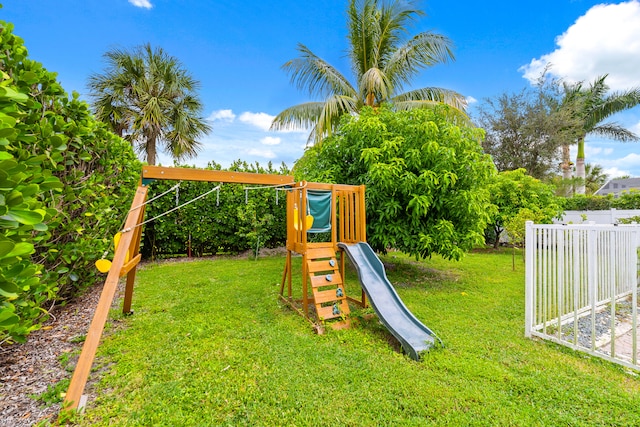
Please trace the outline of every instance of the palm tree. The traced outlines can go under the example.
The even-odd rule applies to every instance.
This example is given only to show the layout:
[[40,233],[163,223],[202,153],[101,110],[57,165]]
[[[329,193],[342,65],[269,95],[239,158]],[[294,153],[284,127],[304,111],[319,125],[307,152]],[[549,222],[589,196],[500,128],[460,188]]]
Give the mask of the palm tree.
[[175,161],[196,156],[202,145],[196,139],[212,130],[210,125],[200,116],[203,106],[195,92],[199,87],[199,83],[183,68],[179,61],[160,48],[153,49],[147,44],[136,48],[131,52],[115,49],[105,53],[107,68],[104,73],[90,76],[89,85],[96,117],[109,125],[114,132],[130,141],[138,152],[145,153],[147,162],[151,165],[155,164],[159,144]]
[[406,25],[425,13],[413,8],[413,1],[350,0],[347,11],[348,19],[348,51],[355,83],[353,84],[335,68],[315,54],[303,44],[298,45],[299,57],[284,64],[283,69],[291,76],[291,80],[299,89],[308,90],[310,95],[322,97],[321,101],[304,103],[286,109],[277,115],[270,129],[312,128],[308,141],[317,143],[334,131],[342,114],[355,113],[365,106],[376,107],[388,101],[398,110],[429,107],[445,103],[451,106],[452,115],[466,119],[466,101],[460,94],[446,89],[430,87],[400,93],[422,69],[454,59],[451,42],[447,37],[431,32],[422,32],[405,41]]
[[585,139],[588,134],[594,134],[614,139],[623,142],[639,141],[640,137],[627,129],[614,122],[602,123],[609,117],[617,113],[634,107],[640,104],[640,88],[635,88],[622,92],[607,93],[609,89],[605,82],[607,75],[596,78],[588,87],[584,87],[584,81],[571,85],[565,85],[565,101],[569,104],[576,105],[581,125],[581,131],[577,139],[578,149],[576,160],[576,176],[580,181],[575,193],[585,194]]
[[588,194],[593,194],[599,189],[606,183],[608,179],[608,175],[604,172],[602,166],[595,164],[587,163],[585,166],[585,172],[586,174],[584,183]]

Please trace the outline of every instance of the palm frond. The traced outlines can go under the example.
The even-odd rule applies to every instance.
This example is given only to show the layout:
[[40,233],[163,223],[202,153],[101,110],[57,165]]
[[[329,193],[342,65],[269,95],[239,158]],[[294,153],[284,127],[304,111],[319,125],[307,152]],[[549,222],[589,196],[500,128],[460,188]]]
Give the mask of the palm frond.
[[455,59],[453,52],[453,44],[450,39],[442,35],[430,32],[424,32],[417,35],[403,45],[394,50],[385,63],[383,71],[390,79],[398,91],[413,78],[420,70],[442,63],[446,63]]
[[392,98],[393,105],[400,103],[410,101],[422,101],[446,104],[463,112],[466,112],[467,103],[466,99],[460,94],[454,91],[446,89],[433,87],[427,87],[413,90],[397,95]]
[[352,95],[357,92],[345,77],[332,66],[325,61],[318,57],[305,46],[299,43],[298,50],[301,56],[288,62],[281,67],[291,76],[291,81],[299,90],[306,90],[312,95],[317,95],[324,98],[333,94]]
[[600,124],[593,128],[589,133],[609,138],[622,142],[636,142],[640,141],[640,137],[631,131],[625,128],[617,123],[613,122],[608,123]]
[[279,113],[273,120],[269,130],[277,131],[284,130],[304,129],[313,127],[320,117],[325,102],[306,102],[308,103],[299,104],[288,108]]
[[359,84],[360,95],[359,98],[364,105],[374,106],[379,104],[383,101],[389,99],[393,93],[393,87],[391,83],[384,73],[379,68],[371,68],[362,75]]

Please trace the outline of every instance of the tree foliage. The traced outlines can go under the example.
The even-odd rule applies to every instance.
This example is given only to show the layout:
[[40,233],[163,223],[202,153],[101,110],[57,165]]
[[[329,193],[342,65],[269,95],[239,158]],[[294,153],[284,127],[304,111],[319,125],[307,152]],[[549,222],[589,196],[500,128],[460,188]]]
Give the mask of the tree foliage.
[[384,103],[392,103],[397,110],[431,107],[443,103],[455,107],[448,110],[450,115],[467,119],[465,114],[466,102],[460,94],[443,88],[431,87],[403,91],[420,71],[426,68],[453,60],[453,44],[447,37],[433,32],[423,32],[407,38],[407,26],[425,13],[415,8],[414,1],[350,0],[347,10],[348,52],[355,84],[334,67],[316,55],[306,45],[298,44],[299,57],[285,63],[283,67],[289,74],[292,82],[300,89],[308,91],[310,95],[320,97],[320,101],[303,103],[284,110],[273,120],[272,129],[311,128],[310,142],[320,143],[325,136],[331,135],[343,114],[357,112],[364,106],[378,106]]
[[624,142],[638,142],[640,138],[634,133],[615,122],[604,122],[614,114],[633,108],[640,104],[640,87],[633,88],[622,92],[609,93],[609,88],[605,81],[608,75],[598,76],[587,88],[584,81],[564,85],[564,95],[563,104],[574,110],[574,116],[579,122],[579,132],[575,140],[578,145],[578,151],[576,159],[576,177],[582,181],[577,190],[577,194],[584,194],[586,174],[585,165],[585,139],[587,135],[598,135]]
[[589,195],[577,194],[572,197],[563,200],[564,209],[581,211],[586,210],[608,210],[613,208],[618,209],[640,209],[640,191],[631,188],[631,190],[623,192],[616,198],[612,193],[603,196],[597,195]]
[[491,218],[489,235],[493,239],[494,247],[498,246],[502,232],[510,228],[518,237],[525,221],[530,220],[540,223],[550,223],[552,219],[559,216],[562,212],[560,200],[554,195],[554,188],[527,174],[525,169],[516,169],[518,170],[500,172],[489,185],[489,190],[491,194],[491,202],[496,208]]
[[419,257],[427,257],[435,253],[450,259],[460,259],[465,251],[483,241],[483,232],[489,218],[489,193],[485,185],[496,171],[489,157],[482,153],[480,142],[484,134],[481,129],[450,123],[448,107],[395,112],[385,106],[379,109],[365,107],[358,116],[344,115],[339,131],[320,145],[308,149],[294,168],[296,178],[301,179],[359,185],[366,184],[367,230],[368,240],[374,249],[384,252],[391,247]]
[[56,75],[43,68],[41,64],[30,59],[21,39],[12,33],[13,25],[0,22],[0,70],[2,78],[0,85],[0,342],[23,341],[28,333],[37,328],[46,317],[45,302],[65,297],[94,283],[97,273],[91,264],[110,246],[110,236],[117,230],[135,189],[139,168],[134,154],[127,143],[109,132],[91,117],[87,104],[79,100],[76,94],[70,99],[56,80]]
[[146,154],[146,159],[149,164],[155,164],[158,145],[177,161],[195,156],[201,148],[201,143],[196,139],[210,131],[210,125],[200,116],[203,106],[196,93],[199,83],[187,72],[176,58],[169,55],[161,48],[153,49],[147,44],[130,51],[114,49],[104,54],[108,66],[104,74],[95,74],[90,77],[89,84],[96,117],[110,126],[112,130],[132,143],[137,150]]
[[579,121],[569,106],[561,107],[556,85],[552,83],[545,84],[541,82],[537,87],[525,89],[515,94],[503,94],[494,99],[487,99],[479,109],[479,125],[484,128],[487,134],[483,146],[486,152],[491,155],[499,172],[523,168],[530,175],[539,179],[545,178],[557,172],[560,164],[560,148],[568,141],[574,141],[578,133]]

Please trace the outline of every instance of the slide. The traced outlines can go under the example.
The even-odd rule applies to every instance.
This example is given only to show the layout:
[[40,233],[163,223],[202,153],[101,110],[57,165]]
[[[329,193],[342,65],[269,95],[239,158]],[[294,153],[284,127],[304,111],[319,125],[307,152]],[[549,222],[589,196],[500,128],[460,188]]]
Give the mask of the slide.
[[380,320],[385,326],[398,340],[407,354],[415,360],[419,360],[420,352],[442,343],[435,333],[419,321],[406,307],[387,278],[383,264],[369,245],[363,241],[355,244],[337,243],[356,267],[360,282]]

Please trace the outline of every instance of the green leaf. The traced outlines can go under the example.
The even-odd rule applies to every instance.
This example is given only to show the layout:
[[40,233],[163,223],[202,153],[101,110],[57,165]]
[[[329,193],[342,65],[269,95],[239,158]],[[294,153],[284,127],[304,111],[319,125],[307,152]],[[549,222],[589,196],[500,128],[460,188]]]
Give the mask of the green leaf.
[[14,229],[19,227],[19,223],[17,221],[11,220],[5,217],[0,217],[0,229],[4,228],[7,229]]
[[33,225],[34,230],[38,231],[43,232],[48,230],[48,226],[46,224],[42,223],[38,223]]
[[[19,323],[20,318],[9,310],[2,310],[4,311],[0,311],[0,327],[7,327]],[[17,294],[15,294],[16,296],[17,298]]]
[[8,98],[13,100],[19,103],[23,103],[29,99],[29,97],[25,94],[18,92],[13,89],[9,87],[0,87],[0,98]]
[[12,251],[5,255],[0,257],[0,259],[14,257],[27,255],[31,254],[35,251],[33,243],[25,242],[20,242],[15,245]]
[[23,224],[28,225],[32,225],[37,224],[42,222],[44,218],[44,211],[40,210],[28,211],[30,210],[16,210],[12,209],[8,212],[7,216],[16,221]]
[[2,258],[8,254],[12,252],[15,247],[15,243],[11,241],[7,240],[4,240],[0,241],[0,258]]

